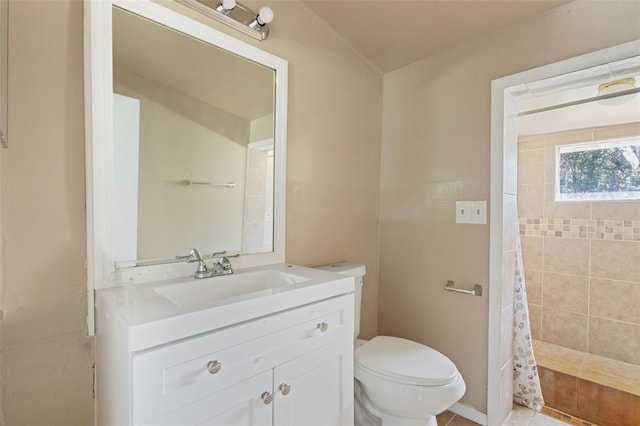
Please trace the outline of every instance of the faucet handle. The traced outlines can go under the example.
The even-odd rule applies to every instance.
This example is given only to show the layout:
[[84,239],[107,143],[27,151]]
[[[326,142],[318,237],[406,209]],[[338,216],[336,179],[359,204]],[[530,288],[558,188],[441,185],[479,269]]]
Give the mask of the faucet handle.
[[189,252],[189,253],[187,257],[186,256],[186,260],[188,263],[197,262],[203,262],[203,260],[198,250],[194,248]]
[[239,257],[240,255],[240,253],[239,252],[235,254],[231,255],[227,255],[227,251],[225,249],[224,251],[218,252],[212,254],[212,259],[214,259],[222,257],[228,257],[226,258],[233,257]]
[[224,251],[218,252],[214,252],[211,257],[213,259],[218,258],[226,254],[227,252],[225,249]]

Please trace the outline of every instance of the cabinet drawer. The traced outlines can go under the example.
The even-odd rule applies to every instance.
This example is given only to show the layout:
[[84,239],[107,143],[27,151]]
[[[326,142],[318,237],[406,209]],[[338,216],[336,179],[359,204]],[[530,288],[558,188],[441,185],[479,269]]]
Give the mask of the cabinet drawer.
[[[262,318],[162,347],[135,354],[132,359],[133,375],[132,387],[134,424],[144,423],[224,389],[232,385],[345,336],[353,336],[353,295],[347,295]],[[212,362],[219,366],[219,370],[210,372],[207,365]]]

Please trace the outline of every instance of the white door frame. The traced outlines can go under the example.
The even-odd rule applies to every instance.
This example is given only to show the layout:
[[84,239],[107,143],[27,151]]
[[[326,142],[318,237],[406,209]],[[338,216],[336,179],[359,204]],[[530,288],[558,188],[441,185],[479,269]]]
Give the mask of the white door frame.
[[626,43],[504,77],[492,81],[491,100],[491,182],[490,210],[492,213],[490,219],[490,277],[488,337],[488,374],[487,425],[500,425],[500,397],[501,393],[500,372],[501,337],[502,277],[503,229],[503,208],[504,184],[509,181],[513,182],[517,179],[516,170],[504,171],[504,154],[511,147],[504,145],[514,142],[504,138],[505,120],[504,95],[507,88],[540,80],[640,55],[640,40]]

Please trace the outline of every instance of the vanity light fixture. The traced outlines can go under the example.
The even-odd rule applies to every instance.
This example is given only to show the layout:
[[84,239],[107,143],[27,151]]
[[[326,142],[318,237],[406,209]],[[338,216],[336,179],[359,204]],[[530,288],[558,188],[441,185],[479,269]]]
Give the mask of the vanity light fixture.
[[266,39],[269,34],[268,24],[273,21],[274,15],[272,9],[266,6],[262,7],[258,13],[233,0],[175,0],[178,2],[210,17],[217,21],[229,26],[261,41]]

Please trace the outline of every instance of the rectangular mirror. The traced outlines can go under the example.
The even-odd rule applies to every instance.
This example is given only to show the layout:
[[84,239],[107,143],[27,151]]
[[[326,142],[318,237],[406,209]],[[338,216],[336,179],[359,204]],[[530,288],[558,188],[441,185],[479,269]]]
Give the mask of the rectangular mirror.
[[119,267],[170,261],[196,247],[203,254],[224,251],[252,254],[273,251],[273,180],[275,81],[274,70],[117,7],[113,8],[114,172],[114,260]]
[[204,255],[225,250],[242,254],[235,262],[239,267],[284,261],[284,199],[285,191],[287,62],[152,1],[87,2],[85,15],[87,156],[87,195],[89,302],[89,330],[93,329],[93,289],[123,285],[188,274],[193,267],[175,259],[195,247]]

